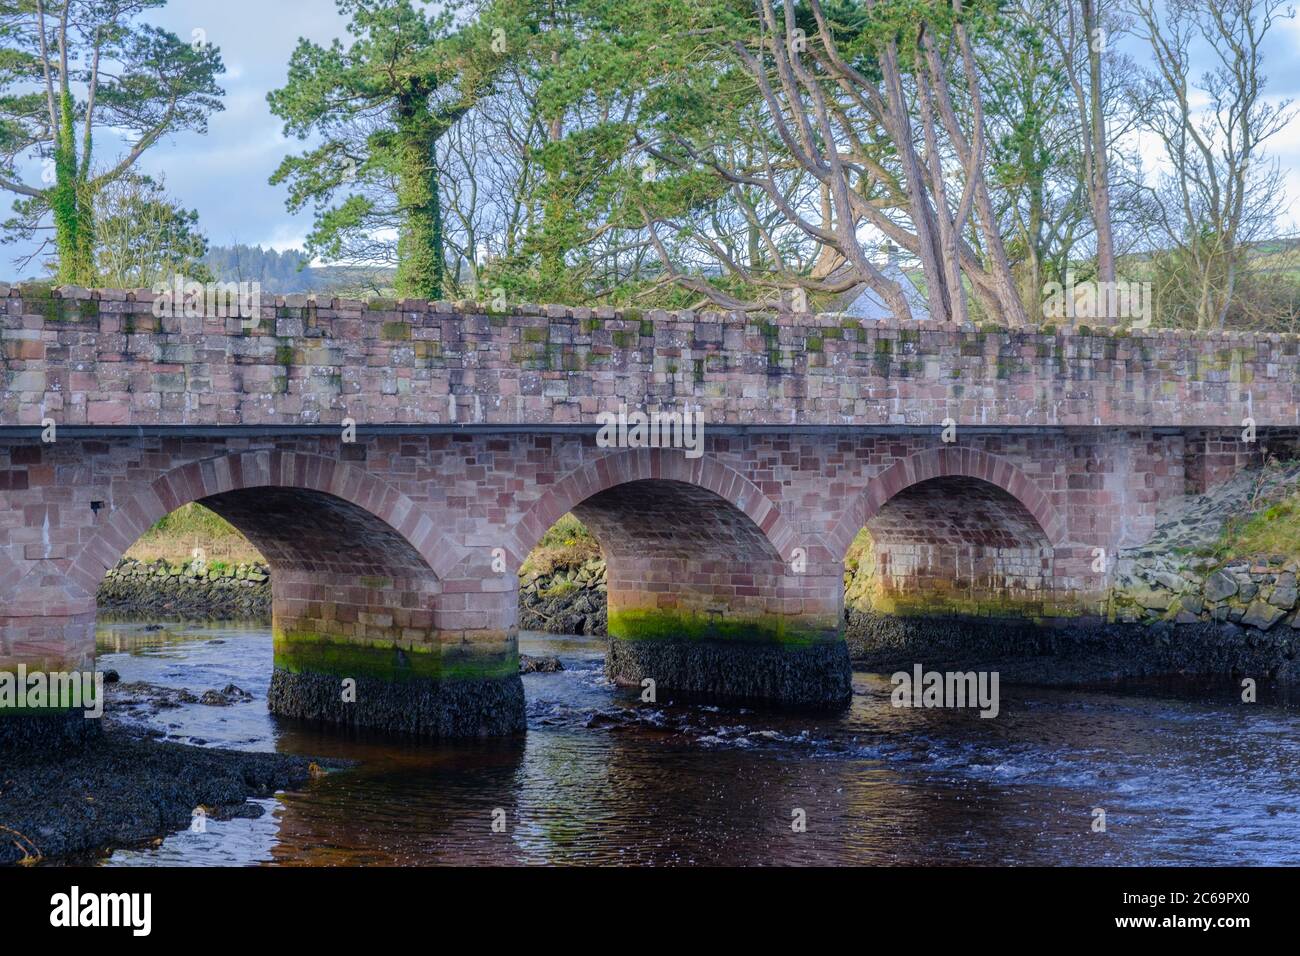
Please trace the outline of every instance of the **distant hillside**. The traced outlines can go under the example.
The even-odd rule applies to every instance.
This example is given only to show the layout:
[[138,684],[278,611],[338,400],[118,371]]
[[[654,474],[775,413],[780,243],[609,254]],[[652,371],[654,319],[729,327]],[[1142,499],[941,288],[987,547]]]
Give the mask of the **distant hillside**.
[[239,244],[230,246],[210,246],[204,261],[217,281],[256,281],[261,283],[261,290],[269,294],[314,293],[351,294],[381,294],[390,293],[394,270],[346,266],[312,267],[301,250],[280,251]]

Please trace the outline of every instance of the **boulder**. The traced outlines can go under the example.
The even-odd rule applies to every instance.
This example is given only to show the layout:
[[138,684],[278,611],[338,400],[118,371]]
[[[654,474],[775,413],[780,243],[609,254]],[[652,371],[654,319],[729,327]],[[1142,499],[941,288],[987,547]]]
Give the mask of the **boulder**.
[[1146,609],[1163,611],[1168,609],[1173,601],[1173,595],[1166,591],[1160,591],[1148,590],[1136,596],[1138,604]]
[[1168,570],[1160,570],[1153,574],[1154,580],[1164,587],[1176,593],[1180,592],[1186,587],[1187,583],[1180,575]]
[[1285,615],[1284,611],[1261,600],[1254,600],[1241,619],[1241,624],[1267,631]]
[[558,658],[553,656],[541,657],[534,657],[529,655],[519,654],[520,674],[543,673],[553,673],[565,670]]
[[1267,601],[1278,609],[1289,610],[1295,606],[1298,597],[1296,576],[1292,573],[1284,573],[1278,577],[1277,583]]
[[1237,593],[1238,586],[1235,580],[1228,574],[1223,571],[1217,571],[1208,578],[1204,587],[1204,595],[1207,600],[1213,602],[1219,602]]

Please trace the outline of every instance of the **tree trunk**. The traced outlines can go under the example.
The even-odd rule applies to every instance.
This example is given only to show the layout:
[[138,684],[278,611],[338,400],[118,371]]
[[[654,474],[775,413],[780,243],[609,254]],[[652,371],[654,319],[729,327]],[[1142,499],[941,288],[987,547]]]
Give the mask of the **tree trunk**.
[[433,159],[436,140],[435,125],[422,98],[414,97],[398,106],[398,202],[400,217],[395,288],[397,295],[404,297],[438,299],[444,294],[445,267],[443,231],[439,189]]
[[1116,279],[1116,264],[1110,204],[1107,139],[1103,109],[1101,43],[1099,8],[1101,0],[1082,0],[1082,12],[1088,53],[1090,86],[1089,125],[1092,159],[1089,189],[1097,237],[1098,278],[1100,282],[1113,283]]
[[62,284],[93,285],[95,280],[93,256],[93,222],[84,189],[79,181],[74,131],[74,105],[70,94],[64,91],[60,97],[60,120],[54,145],[55,181],[49,192],[49,200],[53,217],[58,255],[57,281]]
[[919,242],[918,253],[926,280],[928,305],[931,318],[942,323],[952,319],[944,275],[940,262],[941,252],[934,236],[934,226],[923,174],[914,146],[895,42],[890,40],[882,47],[880,64],[889,108],[887,120],[892,126],[890,133],[903,167],[910,212]]

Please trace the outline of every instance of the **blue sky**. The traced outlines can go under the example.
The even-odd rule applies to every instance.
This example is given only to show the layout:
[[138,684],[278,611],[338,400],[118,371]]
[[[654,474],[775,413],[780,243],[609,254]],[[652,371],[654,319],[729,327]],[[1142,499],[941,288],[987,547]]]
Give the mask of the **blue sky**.
[[[212,118],[208,135],[180,134],[157,145],[141,159],[140,170],[165,179],[168,191],[186,206],[198,210],[202,227],[213,244],[248,243],[283,249],[300,246],[310,226],[310,214],[290,215],[284,208],[285,190],[268,184],[268,178],[284,156],[301,148],[299,142],[283,137],[280,122],[268,111],[266,93],[284,83],[289,58],[301,35],[322,44],[346,32],[331,0],[173,0],[165,8],[149,13],[149,20],[188,40],[196,29],[205,31],[207,40],[220,48],[228,72],[220,80],[226,92],[225,110]],[[1270,98],[1300,98],[1300,23],[1292,19],[1278,27],[1266,56]],[[1272,151],[1286,171],[1291,214],[1283,229],[1300,230],[1300,123],[1297,119],[1273,142]],[[18,278],[38,274],[34,266],[18,277],[12,264],[14,246],[0,248],[0,274]],[[12,197],[5,193],[0,199],[6,210]],[[1137,58],[1143,53],[1126,43]]]

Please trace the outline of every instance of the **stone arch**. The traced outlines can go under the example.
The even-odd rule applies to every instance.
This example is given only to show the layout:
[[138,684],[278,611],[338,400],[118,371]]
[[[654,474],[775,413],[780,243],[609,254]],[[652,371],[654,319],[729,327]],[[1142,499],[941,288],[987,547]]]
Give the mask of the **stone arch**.
[[[105,515],[94,537],[72,559],[67,575],[68,606],[53,614],[46,594],[41,626],[70,658],[93,660],[96,592],[105,572],[155,521],[190,502],[203,502],[247,534],[272,565],[272,630],[275,666],[268,695],[270,712],[283,716],[429,736],[456,737],[517,733],[524,728],[524,702],[513,635],[484,625],[496,596],[485,594],[486,608],[470,601],[480,594],[445,594],[445,575],[462,561],[463,550],[442,533],[422,506],[360,466],[316,455],[290,451],[260,450],[203,458],[165,473]],[[356,696],[346,701],[340,693],[341,681],[351,681]]]
[[258,488],[283,488],[324,495],[348,503],[389,528],[421,557],[435,577],[442,578],[460,559],[460,548],[438,532],[433,520],[411,499],[357,465],[312,454],[259,450],[202,459],[171,470],[134,495],[126,504],[112,509],[94,538],[74,558],[67,579],[92,598],[104,575],[141,535],[167,514],[188,503]]
[[826,560],[821,541],[808,539],[806,564],[793,564],[800,541],[775,503],[747,478],[713,458],[688,459],[679,451],[641,449],[605,454],[561,478],[525,514],[514,533],[510,549],[520,562],[558,518],[573,510],[599,540],[607,562],[606,595],[609,640],[605,668],[611,680],[639,687],[648,678],[665,690],[840,708],[851,698],[850,668],[838,625],[843,582],[837,566]]
[[552,485],[525,513],[512,531],[508,549],[517,568],[557,520],[591,497],[620,485],[641,481],[670,481],[699,487],[715,494],[749,518],[782,560],[789,560],[798,543],[795,530],[772,501],[751,481],[727,465],[707,456],[691,460],[679,451],[649,448],[622,451],[603,455],[570,472]]
[[944,447],[922,451],[896,462],[874,478],[841,517],[828,537],[828,545],[836,556],[843,559],[857,534],[896,495],[919,483],[941,478],[968,478],[987,482],[1016,500],[1033,518],[1052,547],[1061,548],[1067,544],[1067,527],[1065,519],[1046,494],[1019,468],[1009,460],[976,449]]

